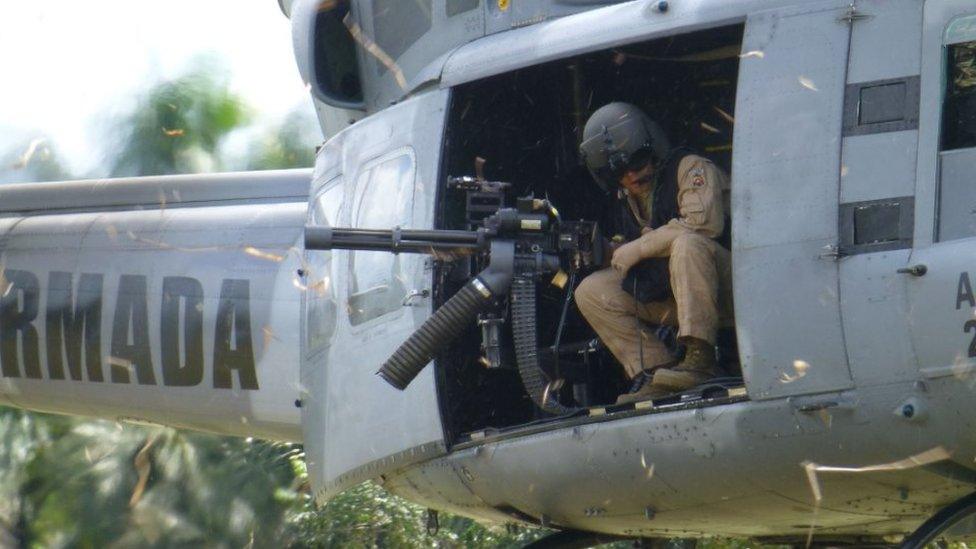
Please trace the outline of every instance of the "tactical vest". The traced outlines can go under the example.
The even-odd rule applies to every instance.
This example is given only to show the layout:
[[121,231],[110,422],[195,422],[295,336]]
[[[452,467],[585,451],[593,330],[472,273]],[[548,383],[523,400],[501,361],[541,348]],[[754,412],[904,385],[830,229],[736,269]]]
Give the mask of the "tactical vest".
[[[695,152],[686,148],[677,148],[669,152],[658,172],[653,193],[649,224],[651,229],[656,229],[679,217],[680,213],[677,196],[678,192],[678,169],[682,159]],[[672,295],[669,267],[669,257],[644,259],[629,270],[622,283],[622,289],[633,296],[637,301],[644,303],[668,300]],[[640,238],[642,228],[631,211],[626,197],[619,200],[621,208],[619,214],[622,218],[619,232],[624,235],[628,242]]]

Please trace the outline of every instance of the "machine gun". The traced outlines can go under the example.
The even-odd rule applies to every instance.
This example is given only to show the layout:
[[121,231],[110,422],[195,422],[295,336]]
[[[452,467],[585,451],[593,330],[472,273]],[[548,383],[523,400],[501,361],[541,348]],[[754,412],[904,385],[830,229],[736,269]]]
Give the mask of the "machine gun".
[[[540,366],[538,358],[536,285],[543,277],[552,276],[554,284],[567,290],[561,325],[565,317],[576,273],[584,268],[603,265],[602,239],[597,223],[590,221],[562,221],[557,210],[549,201],[530,197],[517,198],[515,208],[504,208],[504,194],[509,184],[464,177],[448,179],[448,189],[467,191],[467,221],[478,228],[474,230],[410,230],[398,228],[383,230],[306,226],[305,247],[309,250],[345,249],[430,254],[436,257],[453,256],[471,257],[482,268],[398,348],[376,374],[402,391],[440,351],[477,320],[482,328],[482,341],[490,366],[498,366],[501,361],[499,327],[506,320],[504,311],[509,311],[518,370],[527,393],[540,408],[551,413],[568,413],[574,411],[556,401],[554,386]],[[485,203],[495,205],[486,211]]]

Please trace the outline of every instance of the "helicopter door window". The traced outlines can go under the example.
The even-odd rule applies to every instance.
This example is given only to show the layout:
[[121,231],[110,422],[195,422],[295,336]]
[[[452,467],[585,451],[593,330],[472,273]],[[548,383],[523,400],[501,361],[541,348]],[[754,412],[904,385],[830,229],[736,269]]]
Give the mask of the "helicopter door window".
[[[305,337],[307,355],[314,355],[329,345],[335,332],[337,307],[336,306],[332,252],[317,252],[306,254],[306,283],[307,287]],[[341,177],[336,177],[324,186],[326,190],[320,193],[314,202],[310,215],[310,223],[315,226],[332,226],[336,224],[341,204],[343,187],[340,183]]]
[[[411,224],[412,197],[415,175],[415,161],[412,150],[396,153],[366,167],[357,178],[352,213],[352,226],[356,228],[373,229],[387,229],[398,226],[407,227]],[[357,251],[350,253],[350,291],[348,308],[351,325],[358,325],[388,313],[402,310],[402,303],[406,295],[405,275],[401,267],[402,257],[384,252]]]
[[950,240],[976,236],[976,185],[973,185],[971,167],[976,160],[976,15],[953,20],[946,32],[944,44],[944,89],[940,149],[939,240]]
[[941,150],[946,151],[976,146],[976,40],[947,46],[946,52],[947,74],[943,114],[942,141]]

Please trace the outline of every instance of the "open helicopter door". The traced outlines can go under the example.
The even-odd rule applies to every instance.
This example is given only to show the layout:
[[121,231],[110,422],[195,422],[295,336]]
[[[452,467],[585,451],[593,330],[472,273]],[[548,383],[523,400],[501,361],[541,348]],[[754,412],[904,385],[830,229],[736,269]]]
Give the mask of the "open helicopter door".
[[976,187],[972,182],[976,165],[976,4],[970,0],[927,1],[924,7],[921,56],[919,140],[917,167],[915,238],[909,267],[915,276],[905,275],[910,300],[912,338],[923,379],[932,382],[971,380],[976,362],[976,299],[974,295],[976,272],[973,251],[976,244]]
[[844,101],[840,179],[838,263],[840,272],[840,300],[849,362],[857,386],[912,380],[918,374],[909,331],[910,314],[905,284],[911,276],[899,271],[907,266],[914,235],[915,189],[915,165],[918,142],[920,50],[922,6],[917,0],[858,0],[848,19],[852,34]]
[[[430,314],[431,263],[427,256],[411,254],[394,255],[384,251],[306,251],[304,323],[302,423],[307,465],[318,498],[323,501],[352,484],[445,452],[444,436],[438,407],[433,368],[426,368],[406,390],[398,392],[374,373]],[[354,124],[326,143],[318,154],[308,222],[314,225],[353,227],[358,229],[431,228],[448,91],[429,91]]]
[[777,398],[787,395],[841,390],[853,386],[845,352],[838,295],[838,266],[834,258],[838,236],[837,199],[839,190],[841,117],[850,29],[842,20],[848,12],[848,1],[807,3],[800,7],[750,15],[743,39],[737,96],[732,189],[733,278],[738,340],[745,381],[751,399]]

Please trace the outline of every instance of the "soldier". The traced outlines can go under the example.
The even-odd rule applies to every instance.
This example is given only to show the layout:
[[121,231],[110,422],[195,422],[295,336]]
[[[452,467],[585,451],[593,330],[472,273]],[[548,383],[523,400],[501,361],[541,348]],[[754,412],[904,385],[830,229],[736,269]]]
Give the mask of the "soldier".
[[[712,162],[683,148],[671,149],[665,132],[635,105],[617,102],[600,107],[587,121],[579,151],[595,180],[606,192],[616,187],[618,201],[613,221],[616,245],[610,267],[587,276],[574,293],[579,310],[621,364],[632,381],[631,392],[618,397],[618,403],[654,398],[689,389],[717,375],[715,349],[717,327],[730,307],[730,253],[716,241],[724,229],[722,190],[728,186],[727,176]],[[663,343],[639,321],[662,326],[677,326],[678,341],[686,346],[684,361],[677,363]]]

